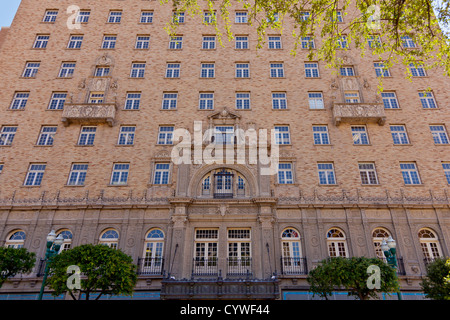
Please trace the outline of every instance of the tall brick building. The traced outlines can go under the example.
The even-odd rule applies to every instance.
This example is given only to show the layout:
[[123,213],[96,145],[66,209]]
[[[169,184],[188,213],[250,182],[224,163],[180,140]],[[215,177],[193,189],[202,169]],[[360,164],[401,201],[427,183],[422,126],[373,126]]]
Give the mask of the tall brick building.
[[[88,243],[103,243],[117,248],[132,256],[140,271],[134,299],[178,298],[251,298],[310,299],[306,273],[328,256],[362,256],[383,258],[379,243],[391,235],[397,242],[399,275],[404,300],[421,298],[419,285],[429,260],[450,255],[450,214],[448,188],[450,181],[450,147],[446,127],[450,125],[450,80],[439,70],[412,69],[413,79],[405,80],[405,65],[396,65],[386,71],[369,50],[364,57],[351,45],[340,53],[347,64],[335,74],[321,61],[308,61],[307,50],[301,48],[293,55],[292,23],[286,19],[283,34],[269,30],[264,48],[256,50],[256,28],[247,23],[247,13],[237,6],[231,8],[233,40],[219,44],[214,28],[187,14],[180,14],[177,36],[170,38],[164,28],[173,15],[171,7],[155,1],[134,0],[78,1],[79,13],[69,10],[74,1],[23,0],[11,26],[0,35],[0,132],[0,246],[22,246],[38,255],[34,273],[13,277],[0,290],[0,299],[34,298],[40,288],[46,236],[52,230],[65,237],[64,249]],[[280,150],[277,174],[263,175],[261,162],[209,163],[176,164],[172,160],[176,128],[202,137],[202,143],[187,148],[202,153],[211,145],[238,148],[237,132],[263,129],[276,131],[268,150]],[[303,39],[303,47],[320,46],[320,39]],[[378,76],[384,73],[384,93],[377,94]],[[81,25],[79,29],[67,24],[72,18]],[[404,46],[415,46],[411,39],[404,38]]]

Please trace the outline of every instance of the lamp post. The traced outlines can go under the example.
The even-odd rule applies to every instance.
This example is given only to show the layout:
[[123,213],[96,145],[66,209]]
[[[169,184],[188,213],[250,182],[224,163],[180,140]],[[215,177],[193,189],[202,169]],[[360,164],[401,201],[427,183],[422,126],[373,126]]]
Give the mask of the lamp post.
[[59,252],[60,248],[64,241],[64,240],[61,234],[57,237],[53,229],[48,235],[47,237],[47,241],[46,248],[47,246],[45,257],[45,267],[43,279],[40,291],[38,298],[38,300],[42,300],[42,298],[45,286],[46,281],[48,276],[49,267],[49,262],[51,262],[54,256],[56,256]]
[[[382,243],[381,244],[381,248],[385,255],[388,265],[395,269],[396,275],[397,273],[397,266],[396,247],[396,243],[394,239],[390,236],[387,240],[387,242],[383,239]],[[397,293],[399,301],[400,300],[402,300],[400,290]]]

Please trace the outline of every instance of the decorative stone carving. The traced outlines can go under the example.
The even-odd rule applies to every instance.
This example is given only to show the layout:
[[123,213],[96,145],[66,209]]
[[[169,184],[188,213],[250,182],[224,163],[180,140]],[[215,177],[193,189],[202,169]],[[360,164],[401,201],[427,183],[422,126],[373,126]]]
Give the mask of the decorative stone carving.
[[106,122],[111,126],[113,126],[115,120],[116,112],[116,104],[66,104],[63,113],[62,118],[62,122],[67,126],[72,122],[78,122],[101,123]]
[[229,209],[227,205],[223,204],[222,204],[217,208],[216,212],[222,216],[224,216],[229,213]]
[[356,103],[346,104],[334,103],[333,108],[333,116],[335,125],[338,126],[341,122],[356,123],[366,123],[372,121],[378,122],[379,125],[384,125],[386,118],[384,108],[382,104],[370,103]]

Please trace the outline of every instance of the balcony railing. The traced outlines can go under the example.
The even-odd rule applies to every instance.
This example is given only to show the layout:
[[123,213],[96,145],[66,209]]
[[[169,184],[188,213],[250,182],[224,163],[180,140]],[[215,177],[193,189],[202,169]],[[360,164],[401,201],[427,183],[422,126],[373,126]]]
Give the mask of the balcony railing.
[[66,126],[74,122],[81,122],[91,124],[104,123],[108,123],[111,127],[114,123],[116,115],[116,105],[113,103],[87,103],[83,104],[65,104],[64,109],[62,116],[62,121]]
[[300,275],[307,274],[308,272],[306,260],[306,258],[298,257],[282,257],[281,260],[282,274],[287,275]]
[[247,258],[227,258],[227,275],[240,275],[242,276],[247,275],[251,275],[252,273],[252,262],[250,257],[245,257]]
[[192,275],[197,276],[207,276],[218,275],[218,259],[216,258],[207,259],[201,258],[194,258],[193,263]]
[[333,116],[334,122],[337,127],[341,122],[361,124],[361,123],[376,122],[380,125],[384,125],[386,118],[383,104],[375,103],[334,103],[333,108]]
[[163,271],[164,263],[164,259],[162,258],[139,258],[138,261],[138,275],[162,275]]

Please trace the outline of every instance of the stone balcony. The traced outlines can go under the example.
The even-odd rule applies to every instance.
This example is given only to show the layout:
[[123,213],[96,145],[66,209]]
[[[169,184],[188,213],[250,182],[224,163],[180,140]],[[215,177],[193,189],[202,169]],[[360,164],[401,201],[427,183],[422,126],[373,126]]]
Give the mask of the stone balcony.
[[117,108],[115,103],[104,103],[100,104],[90,103],[84,103],[82,104],[65,104],[64,109],[62,116],[62,121],[66,127],[71,123],[82,123],[91,124],[106,123],[112,127],[115,121]]
[[334,103],[332,110],[334,122],[336,126],[343,122],[347,123],[360,124],[364,123],[375,122],[380,125],[384,125],[386,118],[384,107],[383,103]]

